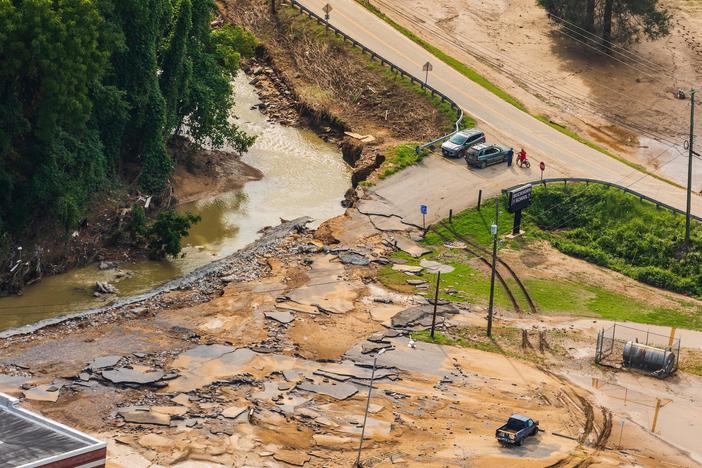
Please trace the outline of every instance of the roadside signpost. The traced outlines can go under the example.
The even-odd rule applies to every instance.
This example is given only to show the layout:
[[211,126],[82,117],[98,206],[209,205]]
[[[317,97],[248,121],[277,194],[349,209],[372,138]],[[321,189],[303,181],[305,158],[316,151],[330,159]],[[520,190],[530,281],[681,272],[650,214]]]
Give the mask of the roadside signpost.
[[325,21],[329,24],[330,14],[333,9],[332,6],[328,3],[323,7],[323,10],[325,14]]
[[513,189],[508,192],[508,212],[515,214],[513,229],[512,234],[516,236],[520,234],[521,220],[521,211],[529,206],[532,201],[532,184],[526,184],[526,185]]
[[546,167],[545,162],[541,161],[539,167],[540,167],[541,175],[541,181],[543,181],[543,177],[544,171]]
[[425,80],[424,84],[426,87],[428,80],[428,76],[429,72],[433,70],[433,67],[431,63],[427,61],[424,65],[423,68],[424,73],[425,71]]
[[428,206],[426,205],[420,205],[420,213],[422,214],[423,224],[423,229],[426,229],[426,216],[428,213]]

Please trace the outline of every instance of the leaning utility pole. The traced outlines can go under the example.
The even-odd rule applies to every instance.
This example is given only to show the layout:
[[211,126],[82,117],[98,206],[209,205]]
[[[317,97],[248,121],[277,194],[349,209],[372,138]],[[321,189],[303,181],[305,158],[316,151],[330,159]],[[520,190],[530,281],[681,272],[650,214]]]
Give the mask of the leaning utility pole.
[[692,166],[693,156],[695,153],[693,148],[694,144],[694,115],[695,97],[696,89],[691,89],[691,98],[690,129],[690,133],[688,143],[689,156],[688,167],[687,196],[686,218],[685,235],[685,246],[689,248],[690,242],[691,209],[691,197],[692,175]]
[[499,211],[499,195],[496,199],[495,223],[491,226],[491,230],[493,237],[492,267],[491,276],[490,291],[488,315],[487,334],[488,338],[492,336],[492,323],[493,317],[494,295],[494,291],[496,271],[497,245],[497,239]]

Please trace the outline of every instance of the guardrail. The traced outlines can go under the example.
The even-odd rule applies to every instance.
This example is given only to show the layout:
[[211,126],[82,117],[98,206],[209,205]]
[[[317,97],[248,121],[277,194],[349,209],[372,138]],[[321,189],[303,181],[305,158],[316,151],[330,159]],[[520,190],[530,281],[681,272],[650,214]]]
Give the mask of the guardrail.
[[402,77],[410,79],[414,83],[427,90],[434,96],[439,97],[442,101],[450,104],[452,108],[456,111],[457,119],[454,125],[456,130],[415,148],[417,152],[450,138],[453,134],[461,130],[460,126],[464,116],[463,110],[450,98],[430,85],[417,78],[407,71],[381,56],[331,24],[323,18],[295,0],[290,0],[290,5],[299,10],[322,25],[331,30],[337,35],[350,42],[354,47],[358,47],[363,53],[368,53],[372,59],[378,60],[382,65],[387,66],[393,71],[397,71]]
[[[684,215],[687,213],[684,211],[633,190],[625,186],[614,183],[596,179],[584,178],[547,178],[545,179],[522,183],[502,190],[503,193],[527,184],[538,185],[544,185],[558,183],[562,183],[566,186],[568,182],[577,183],[584,183],[587,185],[591,183],[615,188],[640,198],[641,200],[645,200],[653,204],[658,208],[663,208],[668,210],[675,214],[680,214]],[[696,220],[702,222],[702,217],[691,214],[691,218]]]

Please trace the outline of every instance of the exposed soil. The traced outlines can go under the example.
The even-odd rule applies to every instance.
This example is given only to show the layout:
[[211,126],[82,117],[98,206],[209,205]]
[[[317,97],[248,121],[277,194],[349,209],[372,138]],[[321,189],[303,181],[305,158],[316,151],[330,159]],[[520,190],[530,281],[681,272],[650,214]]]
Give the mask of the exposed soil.
[[181,204],[209,197],[226,192],[241,189],[247,181],[259,180],[265,175],[257,169],[242,162],[237,154],[221,151],[212,151],[200,152],[189,150],[181,144],[178,149],[178,163],[172,178],[173,194],[177,203]]
[[271,65],[280,72],[280,80],[290,84],[289,94],[296,99],[299,108],[309,117],[316,115],[333,116],[347,130],[363,135],[374,135],[379,143],[397,141],[417,140],[421,141],[435,137],[451,125],[450,119],[436,109],[432,103],[398,80],[377,63],[370,65],[369,58],[329,32],[327,38],[321,37],[323,28],[296,10],[282,6],[274,21],[270,13],[270,2],[263,0],[234,0],[219,6],[226,19],[253,31],[265,45],[261,58],[270,60]]
[[[474,466],[570,466],[636,464],[653,467],[662,460],[684,466],[693,464],[685,455],[630,423],[625,431],[627,448],[638,442],[635,450],[611,450],[614,416],[587,392],[546,368],[502,354],[410,341],[404,328],[387,326],[389,317],[427,302],[421,298],[388,293],[374,283],[378,267],[392,250],[389,234],[374,229],[370,221],[353,210],[326,225],[324,237],[351,243],[357,255],[372,261],[368,266],[342,263],[349,248],[321,242],[310,232],[295,232],[274,242],[264,240],[237,263],[151,300],[95,317],[73,320],[30,334],[1,340],[0,389],[25,398],[21,404],[108,441],[108,466],[174,465],[180,462],[204,462],[216,466],[268,466],[277,462],[301,466],[349,466],[354,462],[365,406],[373,349],[390,348],[379,359],[364,441],[363,459],[367,465],[436,466],[467,464]],[[494,439],[495,429],[514,411],[537,418],[544,430],[521,447],[501,447]],[[169,377],[147,384],[113,383],[109,371],[165,373]],[[456,316],[439,326],[443,334],[467,321],[483,321],[483,310],[464,303]],[[562,344],[551,334],[552,348],[539,360],[559,370],[564,357]],[[86,367],[95,357],[117,355],[109,368]],[[245,265],[257,265],[249,272]]]
[[[702,25],[702,7],[698,1],[682,0],[667,0],[660,2],[674,15],[669,36],[657,41],[643,41],[609,58],[574,33],[579,42],[569,38],[548,18],[546,12],[533,0],[504,0],[489,2],[474,0],[377,0],[372,4],[403,26],[470,66],[523,102],[531,112],[542,115],[655,170],[659,170],[677,154],[668,150],[668,141],[680,147],[686,137],[689,125],[689,102],[676,99],[675,92],[679,89],[687,91],[702,80],[702,36],[697,33]],[[664,145],[650,143],[651,138],[666,140]]]
[[[123,187],[96,193],[85,211],[85,217],[77,228],[68,231],[48,221],[33,229],[33,235],[25,237],[15,245],[0,251],[0,264],[5,265],[0,273],[0,293],[21,293],[23,288],[38,281],[43,277],[57,274],[98,261],[115,261],[126,262],[147,256],[145,246],[132,243],[124,232],[133,206],[137,204],[145,207],[146,217],[154,217],[162,210],[186,202],[242,187],[247,181],[260,179],[262,175],[258,170],[241,162],[238,155],[221,151],[196,150],[181,137],[168,148],[177,162],[176,170],[170,184],[170,190],[154,196],[142,193],[134,187]],[[22,263],[16,269],[11,268],[21,259]]]

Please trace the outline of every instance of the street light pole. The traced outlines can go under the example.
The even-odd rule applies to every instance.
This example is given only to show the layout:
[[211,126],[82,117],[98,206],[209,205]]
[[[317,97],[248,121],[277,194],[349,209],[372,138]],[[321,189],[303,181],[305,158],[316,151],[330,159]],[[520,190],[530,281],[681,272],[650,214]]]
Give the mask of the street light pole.
[[370,402],[377,362],[378,357],[386,351],[385,347],[378,352],[374,358],[372,371],[368,393],[367,402],[365,410],[364,417],[360,439],[357,457],[354,467],[358,468],[362,468],[361,460],[361,456],[363,440],[365,432],[366,425]]
[[495,223],[491,227],[491,232],[493,236],[492,268],[491,273],[490,293],[489,302],[487,332],[488,337],[492,336],[493,309],[494,305],[494,293],[496,270],[497,244],[498,221],[499,215],[499,195],[496,199],[496,204]]
[[685,246],[689,248],[690,242],[691,209],[691,197],[692,175],[692,166],[693,156],[695,153],[693,148],[694,144],[694,115],[695,97],[696,89],[691,89],[691,98],[690,129],[690,133],[688,143],[689,156],[688,167],[687,196],[686,214],[685,237]]

